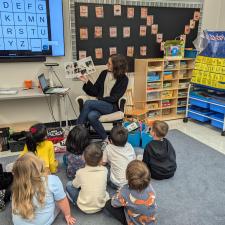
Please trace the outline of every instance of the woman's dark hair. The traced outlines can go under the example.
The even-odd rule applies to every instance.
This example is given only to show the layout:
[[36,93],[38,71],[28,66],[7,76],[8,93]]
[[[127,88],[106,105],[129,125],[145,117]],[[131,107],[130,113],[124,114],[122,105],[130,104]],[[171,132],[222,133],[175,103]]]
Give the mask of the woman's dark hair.
[[112,70],[115,79],[116,79],[120,76],[126,73],[128,69],[128,66],[126,58],[122,55],[118,54],[114,54],[110,56],[111,61],[112,59],[113,72]]
[[76,125],[69,133],[66,142],[67,151],[76,155],[80,155],[83,154],[84,149],[88,146],[90,142],[89,133],[87,129],[81,125]]
[[35,153],[36,153],[37,147],[38,144],[45,140],[46,136],[47,136],[47,132],[45,124],[39,123],[30,127],[30,129],[28,133],[27,131],[25,135],[26,139],[26,143],[28,150],[29,151]]

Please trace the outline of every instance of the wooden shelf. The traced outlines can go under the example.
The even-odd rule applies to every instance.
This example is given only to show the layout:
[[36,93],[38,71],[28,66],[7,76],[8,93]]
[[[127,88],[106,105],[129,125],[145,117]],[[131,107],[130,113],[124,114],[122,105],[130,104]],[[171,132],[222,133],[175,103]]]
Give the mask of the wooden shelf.
[[[153,102],[157,102],[160,107],[147,110],[152,113],[153,115],[156,110],[160,115],[153,118],[147,118],[154,120],[158,119],[161,120],[170,120],[184,118],[186,114],[177,114],[178,110],[183,107],[186,107],[187,95],[188,87],[179,87],[179,84],[184,83],[189,83],[191,79],[192,73],[194,68],[195,58],[185,58],[177,59],[179,58],[159,59],[136,59],[135,62],[134,90],[134,102],[142,100],[146,102],[146,105]],[[148,72],[159,72],[160,80],[156,81],[147,81]],[[146,90],[148,83],[158,83],[159,85],[155,86],[159,89]],[[163,72],[171,71],[174,77],[170,76],[171,79],[164,79]],[[169,100],[172,105],[166,107],[162,107],[162,100]],[[162,93],[167,91],[171,91],[171,97],[165,98]],[[168,61],[174,64],[174,68],[164,68]],[[168,87],[162,88],[167,83],[171,83],[172,87]],[[182,105],[177,105],[178,99],[182,99]],[[179,92],[185,93],[185,96],[178,96]],[[168,115],[163,115],[163,113],[171,113]],[[151,97],[157,97],[157,99],[151,99]],[[182,67],[183,64],[187,67]],[[188,77],[183,77],[184,74]],[[184,60],[186,64],[182,63]],[[185,72],[183,71],[188,70]]]

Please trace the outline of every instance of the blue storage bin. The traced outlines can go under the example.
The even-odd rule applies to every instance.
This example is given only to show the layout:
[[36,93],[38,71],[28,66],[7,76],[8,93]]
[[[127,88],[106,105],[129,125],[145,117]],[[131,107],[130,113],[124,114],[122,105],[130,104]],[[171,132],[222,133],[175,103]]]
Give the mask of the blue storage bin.
[[[211,116],[212,120],[211,121],[211,125],[218,128],[223,129],[224,121],[224,117],[225,115],[223,114],[215,114]],[[214,120],[215,119],[217,120]]]
[[[213,113],[208,110],[206,110],[196,107],[191,107],[188,112],[188,117],[199,121],[204,122],[210,121],[210,119],[204,116],[209,116],[213,114]],[[200,114],[202,115],[199,115]]]
[[[141,132],[139,127],[137,130],[133,131],[128,133],[128,142],[134,147],[140,147],[141,139]],[[125,128],[126,127],[130,124],[130,123],[131,122],[126,122],[123,124]]]
[[184,57],[187,58],[196,58],[197,54],[197,50],[193,49],[189,50],[187,48],[184,52]]
[[212,104],[210,104],[210,110],[224,114],[225,114],[225,101],[223,106],[223,102],[220,102],[212,99],[211,101],[210,99],[210,102],[222,105],[220,106]]
[[142,139],[141,147],[144,148],[145,148],[148,143],[153,140],[153,137],[147,132],[143,131],[141,134],[141,141]]
[[199,101],[202,99],[196,100],[198,99],[191,99],[190,97],[189,102],[192,106],[193,105],[198,106],[203,108],[208,109],[210,108],[210,104],[205,102]]

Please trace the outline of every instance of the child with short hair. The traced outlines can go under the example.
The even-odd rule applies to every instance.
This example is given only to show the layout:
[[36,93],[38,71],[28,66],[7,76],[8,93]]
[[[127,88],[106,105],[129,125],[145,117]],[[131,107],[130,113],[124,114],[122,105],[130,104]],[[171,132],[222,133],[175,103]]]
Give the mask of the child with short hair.
[[89,145],[90,141],[90,139],[88,129],[81,125],[77,125],[70,131],[67,137],[66,144],[67,149],[68,153],[63,157],[66,159],[67,168],[66,169],[67,177],[70,179],[74,179],[76,173],[78,169],[82,168],[86,165],[85,164],[82,154],[83,154],[85,148]]
[[28,152],[32,152],[38,157],[44,161],[45,168],[48,172],[55,173],[57,172],[58,162],[55,158],[55,156],[54,147],[52,142],[48,140],[46,140],[47,134],[47,130],[45,125],[41,123],[36,123],[38,124],[33,125],[25,135],[26,137],[26,143],[24,149],[20,155],[21,156],[22,156]]
[[89,214],[91,213],[95,213],[99,211],[104,208],[106,201],[110,198],[106,190],[107,182],[107,170],[102,164],[102,158],[103,152],[102,154],[101,146],[95,143],[93,143],[86,147],[84,153],[85,167],[78,170],[74,180],[67,183],[66,188],[68,197],[72,203],[77,205],[82,211]]
[[164,137],[168,134],[169,127],[167,123],[163,121],[154,121],[153,125],[151,129],[150,133],[154,139],[150,142],[149,142],[145,148],[143,158],[143,162],[147,165],[151,172],[151,177],[158,180],[167,179],[171,177],[173,177],[177,167],[176,160],[176,154],[174,149],[172,145],[169,140],[168,140]]
[[13,170],[12,171],[14,176],[12,188],[12,217],[14,225],[51,225],[59,212],[59,208],[63,212],[67,225],[71,225],[75,224],[76,220],[71,216],[69,203],[65,193],[63,189],[63,185],[58,177],[54,175],[47,175],[44,171],[44,165],[42,160],[41,160],[32,153],[27,153],[17,159],[13,166]]
[[110,134],[110,140],[111,144],[108,144],[105,149],[103,153],[103,164],[109,163],[110,165],[110,178],[111,186],[117,188],[122,186],[127,183],[125,173],[126,168],[129,162],[130,162],[135,159],[136,159],[136,155],[132,146],[127,142],[128,138],[128,130],[121,126],[114,126],[111,131]]
[[129,183],[124,186],[113,196],[111,200],[107,201],[106,206],[106,210],[124,225],[128,225],[130,224],[137,225],[141,224],[150,225],[154,224],[156,221],[155,215],[156,209],[155,193],[150,183],[151,176],[149,171],[146,165],[142,162],[138,160],[134,160],[128,164],[126,171],[126,177]]

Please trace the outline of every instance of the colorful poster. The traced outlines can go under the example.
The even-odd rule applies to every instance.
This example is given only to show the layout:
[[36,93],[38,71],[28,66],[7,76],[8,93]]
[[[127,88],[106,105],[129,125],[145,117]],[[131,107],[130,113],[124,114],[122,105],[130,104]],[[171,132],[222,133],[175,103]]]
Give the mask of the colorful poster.
[[103,57],[103,53],[102,48],[96,48],[95,51],[95,55],[96,59],[102,59]]
[[114,5],[114,16],[121,16],[121,5]]
[[199,11],[195,11],[194,14],[193,20],[194,19],[196,21],[198,21],[200,18],[200,12]]
[[143,36],[141,37],[146,36],[147,27],[145,25],[141,25],[140,28],[140,36]]
[[104,11],[103,6],[99,6],[95,7],[96,18],[104,18]]
[[110,27],[109,30],[109,34],[110,38],[116,38],[117,36],[117,27],[113,26],[114,27]]
[[134,8],[132,7],[128,7],[127,10],[127,18],[130,18],[128,19],[133,18],[134,18]]
[[95,30],[94,37],[97,38],[102,38],[102,27],[100,26],[95,26]]
[[184,35],[185,34],[187,34],[185,35],[190,34],[190,25],[185,25]]
[[130,27],[123,27],[123,38],[129,38],[130,36]]
[[196,24],[195,20],[191,19],[190,22],[190,29],[194,29],[195,28],[195,24]]
[[81,6],[80,7],[80,17],[88,17],[88,6],[83,6],[85,5]]
[[87,52],[82,50],[83,51],[79,51],[79,59],[82,59],[87,57]]
[[163,40],[163,34],[159,33],[156,35],[156,41],[157,43],[161,43]]
[[115,47],[110,47],[109,49],[110,55],[117,54],[117,48]]
[[141,19],[143,19],[147,18],[148,12],[148,8],[146,7],[141,7]]
[[152,15],[148,15],[147,17],[147,21],[146,25],[149,26],[151,26],[154,22],[154,16]]
[[132,46],[128,46],[127,49],[127,56],[129,57],[133,57],[134,53],[134,47]]
[[147,46],[140,46],[140,55],[142,56],[146,56],[147,52]]
[[157,34],[158,32],[158,24],[153,24],[151,28],[151,33],[153,34]]
[[80,40],[87,40],[88,38],[88,28],[84,27],[82,28],[80,28]]

